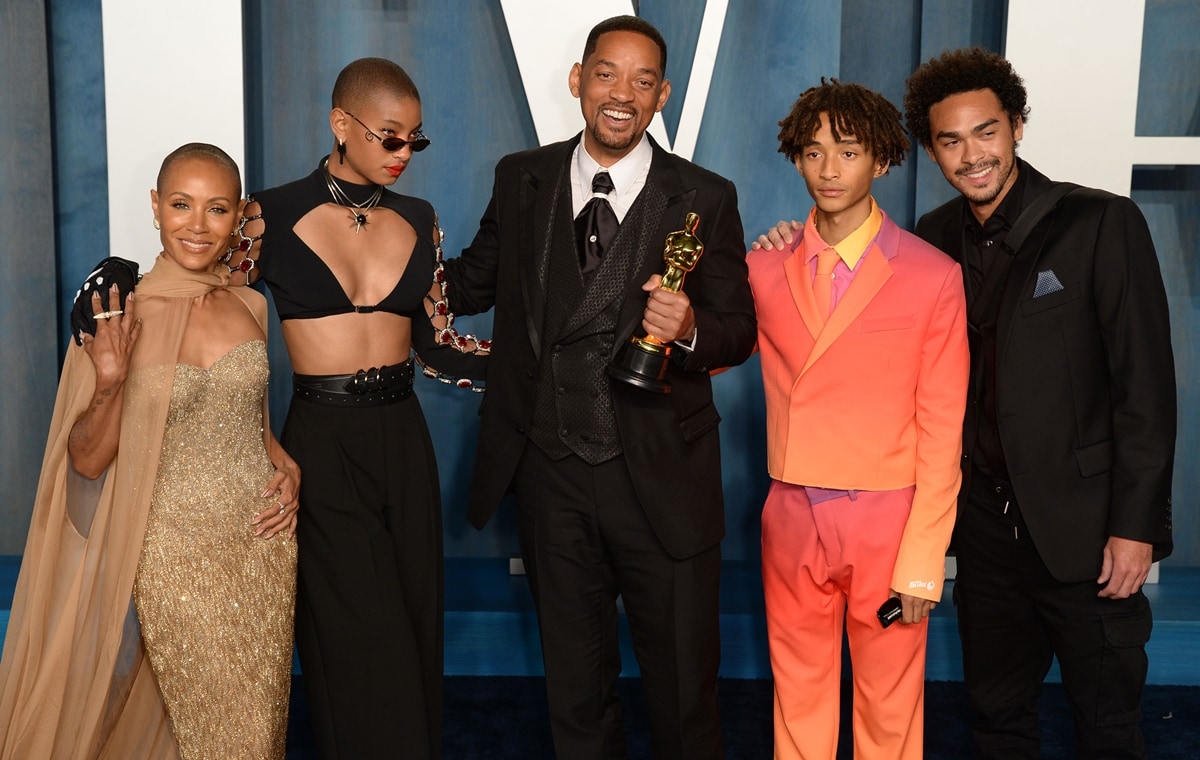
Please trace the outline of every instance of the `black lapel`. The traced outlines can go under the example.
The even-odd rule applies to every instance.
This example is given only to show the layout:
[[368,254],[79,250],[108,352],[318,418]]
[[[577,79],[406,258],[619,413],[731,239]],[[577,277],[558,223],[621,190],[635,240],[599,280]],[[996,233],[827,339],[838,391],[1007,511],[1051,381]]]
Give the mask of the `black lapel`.
[[997,356],[1003,355],[1011,334],[1015,320],[1019,318],[1019,307],[1026,293],[1032,293],[1032,281],[1037,264],[1041,259],[1044,246],[1048,233],[1058,216],[1057,209],[1039,223],[1030,234],[1014,258],[1007,285],[1003,294],[997,316]]
[[[1004,354],[1015,320],[1019,318],[1019,306],[1026,293],[1032,294],[1032,280],[1037,264],[1041,260],[1043,248],[1049,231],[1059,216],[1060,211],[1055,209],[1036,225],[1015,255],[997,315],[997,341],[996,346],[997,358]],[[1023,161],[1021,169],[1030,171],[1022,203],[1023,209],[1054,183]]]
[[[578,135],[573,139],[549,146],[535,153],[535,157],[520,169],[518,190],[521,194],[518,206],[523,216],[518,221],[518,252],[521,273],[520,280],[525,307],[525,320],[528,336],[536,358],[540,358],[545,313],[547,270],[553,239],[553,224],[559,198],[565,190],[569,192],[569,159],[579,139]],[[569,201],[565,213],[570,214]]]
[[[616,332],[615,353],[630,335],[643,333],[640,325],[645,308],[646,295],[640,288],[651,275],[666,270],[662,256],[666,235],[683,228],[683,221],[688,211],[693,211],[696,192],[694,185],[686,182],[679,169],[688,165],[660,148],[652,138],[653,157],[643,194],[649,191],[646,212],[633,263],[632,273],[627,282]],[[704,239],[702,219],[699,239]]]

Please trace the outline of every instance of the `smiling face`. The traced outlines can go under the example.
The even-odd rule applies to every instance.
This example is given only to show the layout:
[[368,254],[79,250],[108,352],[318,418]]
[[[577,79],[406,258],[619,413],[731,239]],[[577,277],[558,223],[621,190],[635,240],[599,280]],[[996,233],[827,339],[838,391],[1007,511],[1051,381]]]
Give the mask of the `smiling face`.
[[999,99],[991,89],[981,89],[951,95],[933,105],[929,111],[930,133],[933,141],[928,153],[938,164],[947,181],[968,200],[979,223],[986,221],[1010,189],[1017,176],[1016,145],[1023,135],[1023,121],[1019,118],[1015,122],[1004,110]]
[[572,94],[579,99],[586,126],[583,137],[585,148],[591,157],[603,166],[610,166],[631,151],[638,143],[655,115],[666,104],[670,91],[669,82],[663,78],[660,49],[652,39],[636,32],[614,31],[600,35],[594,52],[581,64],[577,63],[570,69],[569,84]]
[[209,271],[227,249],[231,234],[239,222],[244,202],[239,196],[239,181],[228,168],[211,159],[200,157],[190,157],[176,160],[163,176],[160,188],[151,190],[152,210],[161,227],[160,237],[164,253],[177,264],[192,271]]
[[827,113],[822,112],[818,129],[795,158],[795,164],[816,204],[819,228],[822,219],[836,219],[839,227],[852,230],[864,221],[870,213],[870,193],[873,180],[887,171],[887,165],[879,162],[872,151],[868,150],[854,135],[839,133],[839,140],[834,138]]
[[406,141],[411,140],[422,128],[422,111],[420,101],[410,97],[381,96],[342,108],[335,108],[331,111],[330,122],[335,138],[345,142],[345,159],[343,164],[336,153],[330,158],[328,169],[335,176],[350,183],[392,185],[404,171],[414,152],[408,144],[391,153],[383,148],[379,138],[397,137]]

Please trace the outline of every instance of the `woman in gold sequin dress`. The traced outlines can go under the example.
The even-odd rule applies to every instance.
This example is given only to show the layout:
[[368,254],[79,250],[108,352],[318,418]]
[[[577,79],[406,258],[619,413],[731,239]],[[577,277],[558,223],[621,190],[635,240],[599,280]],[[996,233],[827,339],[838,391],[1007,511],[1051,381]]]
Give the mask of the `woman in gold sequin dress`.
[[227,288],[228,268],[219,263],[243,208],[237,165],[217,147],[192,143],[166,157],[151,197],[156,227],[160,227],[163,252],[121,309],[117,288],[91,295],[96,333],[68,351],[0,671],[0,758],[283,758],[289,697],[296,562],[295,529],[300,472],[264,424],[267,371],[264,298],[250,288]]

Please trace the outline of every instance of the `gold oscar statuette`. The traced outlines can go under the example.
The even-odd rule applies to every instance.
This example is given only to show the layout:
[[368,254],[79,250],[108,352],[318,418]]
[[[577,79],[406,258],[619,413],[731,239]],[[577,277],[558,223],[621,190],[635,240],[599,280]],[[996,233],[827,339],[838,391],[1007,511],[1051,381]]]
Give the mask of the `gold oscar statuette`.
[[[622,347],[615,360],[607,369],[610,376],[644,389],[660,393],[670,393],[670,383],[664,379],[671,351],[671,347],[655,336],[648,334],[644,337],[634,336]],[[666,268],[659,287],[672,292],[678,292],[682,288],[686,274],[694,269],[704,250],[704,245],[695,233],[699,223],[699,216],[694,212],[688,212],[685,218],[684,229],[666,235],[663,256]]]

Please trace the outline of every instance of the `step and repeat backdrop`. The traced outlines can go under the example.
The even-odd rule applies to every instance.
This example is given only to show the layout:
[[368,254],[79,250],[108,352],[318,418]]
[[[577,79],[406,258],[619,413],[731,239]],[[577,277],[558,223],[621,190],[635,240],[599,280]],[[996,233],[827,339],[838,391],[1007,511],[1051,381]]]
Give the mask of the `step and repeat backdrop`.
[[[441,214],[449,257],[470,241],[491,191],[492,167],[502,155],[569,137],[583,124],[566,79],[592,24],[613,14],[636,13],[657,26],[668,40],[671,98],[651,132],[660,143],[736,182],[747,242],[780,218],[802,218],[811,204],[794,169],[777,151],[777,125],[799,93],[825,76],[860,82],[901,103],[905,78],[920,63],[948,48],[975,44],[1005,53],[1026,80],[1032,112],[1019,153],[1046,174],[1134,196],[1151,223],[1171,300],[1181,413],[1176,485],[1177,564],[1200,564],[1200,522],[1188,496],[1200,486],[1191,464],[1200,454],[1200,360],[1194,351],[1200,271],[1200,8],[1187,0],[929,0],[909,3],[890,0],[607,0],[576,4],[550,0],[216,0],[184,7],[141,0],[81,0],[73,3],[9,0],[0,11],[0,139],[4,140],[0,209],[6,244],[0,256],[0,477],[0,555],[21,553],[66,334],[66,315],[77,285],[94,261],[113,253],[149,264],[158,250],[148,199],[161,157],[184,141],[215,142],[240,161],[248,191],[306,175],[331,148],[328,115],[333,78],[348,61],[365,56],[390,57],[410,72],[420,90],[429,149],[415,157],[395,190],[429,199]],[[722,426],[728,533],[725,557],[752,560],[758,553],[758,514],[766,489],[762,391],[756,359],[715,379]],[[478,396],[420,380],[417,389],[435,437],[443,486],[447,556],[503,556],[517,551],[512,510],[479,533],[468,527],[463,512],[477,429]],[[903,226],[953,194],[929,158],[917,153],[875,185],[878,202]],[[290,387],[286,354],[276,331],[273,340],[272,418],[282,423]],[[484,316],[459,326],[487,336],[491,321]]]

